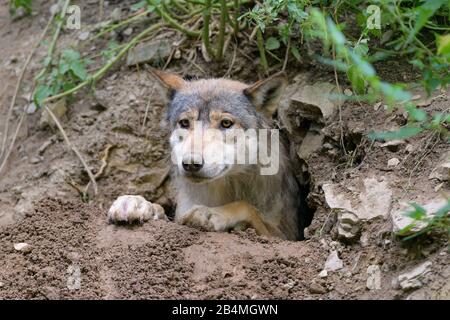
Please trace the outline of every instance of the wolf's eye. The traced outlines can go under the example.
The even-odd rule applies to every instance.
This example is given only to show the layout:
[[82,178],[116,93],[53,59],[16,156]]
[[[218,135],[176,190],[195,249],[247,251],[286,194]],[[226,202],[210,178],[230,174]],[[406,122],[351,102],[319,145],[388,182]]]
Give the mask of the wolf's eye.
[[229,119],[223,119],[221,122],[221,126],[224,128],[229,128],[233,125],[233,121]]
[[185,129],[189,128],[190,124],[190,123],[188,119],[181,119],[180,121],[179,119],[179,124],[181,128],[185,128]]

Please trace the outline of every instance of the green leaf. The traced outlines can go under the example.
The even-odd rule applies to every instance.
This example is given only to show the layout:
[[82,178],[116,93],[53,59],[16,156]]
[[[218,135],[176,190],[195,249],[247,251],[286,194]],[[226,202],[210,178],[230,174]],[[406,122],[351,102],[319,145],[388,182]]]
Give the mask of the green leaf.
[[419,127],[411,126],[406,126],[396,131],[384,132],[373,132],[368,135],[369,138],[373,140],[386,140],[384,141],[399,139],[405,139],[416,135],[423,131],[423,129]]
[[397,235],[402,236],[409,233],[409,231],[411,231],[416,225],[413,223],[414,224],[410,224],[406,226],[397,232]]
[[387,83],[382,81],[380,84],[380,88],[384,95],[389,99],[395,101],[403,101],[410,100],[412,96],[409,92],[403,90],[401,87]]
[[435,217],[439,218],[443,218],[448,212],[449,214],[450,208],[450,200],[449,200],[446,205],[441,208],[435,213]]
[[76,51],[71,49],[67,49],[62,52],[62,58],[67,61],[72,61],[81,59],[80,58],[80,54]]
[[405,44],[409,44],[416,35],[425,25],[438,9],[444,4],[448,3],[448,0],[427,0],[420,6],[414,9],[415,14],[418,16],[414,19],[415,23],[413,30],[410,32]]
[[49,86],[45,85],[39,85],[35,91],[34,97],[34,101],[36,105],[36,106],[40,106],[42,101],[48,97],[51,96],[52,92],[52,91]]
[[130,6],[130,10],[133,11],[137,11],[145,6],[146,6],[147,2],[148,1],[145,0],[141,1]]
[[73,61],[70,66],[70,68],[77,77],[81,80],[85,80],[87,77],[87,73],[83,63],[82,62],[78,60],[79,61]]
[[297,47],[296,46],[292,46],[291,48],[291,52],[295,58],[299,61],[301,61],[301,56],[299,52]]
[[328,18],[327,21],[328,30],[329,30],[331,37],[334,43],[339,46],[340,45],[344,45],[346,40],[344,36],[333,21],[332,19]]
[[270,51],[273,50],[278,49],[280,47],[280,43],[278,39],[274,37],[269,37],[266,41],[265,45],[266,49]]
[[358,71],[356,66],[352,65],[347,71],[347,76],[351,83],[354,91],[359,94],[364,94],[365,90],[365,82],[363,78]]
[[411,206],[414,207],[415,210],[404,213],[404,215],[405,215],[415,220],[422,220],[425,216],[426,218],[426,210],[421,206],[415,203],[410,203]]
[[443,36],[437,35],[437,54],[442,55],[446,55],[450,54],[450,34],[448,34]]
[[414,105],[410,104],[405,107],[405,108],[407,111],[412,120],[419,122],[423,122],[427,120],[428,117],[426,112],[425,111],[421,109],[417,109]]

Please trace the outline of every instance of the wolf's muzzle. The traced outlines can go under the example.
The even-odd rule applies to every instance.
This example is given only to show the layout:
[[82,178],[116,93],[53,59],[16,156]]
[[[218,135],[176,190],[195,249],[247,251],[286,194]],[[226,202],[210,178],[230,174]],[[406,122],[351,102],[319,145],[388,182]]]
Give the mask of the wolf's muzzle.
[[192,173],[197,172],[203,167],[204,163],[203,157],[199,154],[190,154],[183,157],[182,162],[182,166],[185,171],[188,172]]

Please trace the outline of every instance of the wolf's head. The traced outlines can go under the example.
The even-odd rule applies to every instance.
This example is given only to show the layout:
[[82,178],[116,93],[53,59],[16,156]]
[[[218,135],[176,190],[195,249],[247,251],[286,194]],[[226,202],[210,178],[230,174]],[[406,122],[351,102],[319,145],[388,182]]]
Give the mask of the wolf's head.
[[[180,175],[194,183],[205,183],[235,173],[241,169],[243,165],[256,163],[250,159],[255,155],[249,154],[260,136],[259,129],[268,129],[269,118],[276,109],[287,80],[285,74],[279,74],[251,85],[227,79],[204,79],[187,81],[177,75],[156,70],[151,71],[159,79],[166,91],[169,98],[169,102],[166,119],[172,130],[170,141],[172,149],[172,158]],[[242,155],[246,156],[245,164],[235,160]]]

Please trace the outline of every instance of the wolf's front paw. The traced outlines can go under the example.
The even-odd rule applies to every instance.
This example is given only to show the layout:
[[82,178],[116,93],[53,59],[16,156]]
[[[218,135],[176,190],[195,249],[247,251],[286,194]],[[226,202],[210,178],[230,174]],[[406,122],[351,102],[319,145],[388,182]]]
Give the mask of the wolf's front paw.
[[151,219],[155,220],[162,219],[167,219],[164,210],[161,206],[157,204],[153,204],[141,196],[129,195],[124,195],[117,198],[113,203],[108,213],[108,219],[110,223],[124,223],[143,222]]
[[204,206],[195,206],[185,214],[181,219],[181,223],[189,226],[203,229],[207,231],[223,231],[227,230],[227,222],[225,217],[220,213],[211,208]]

